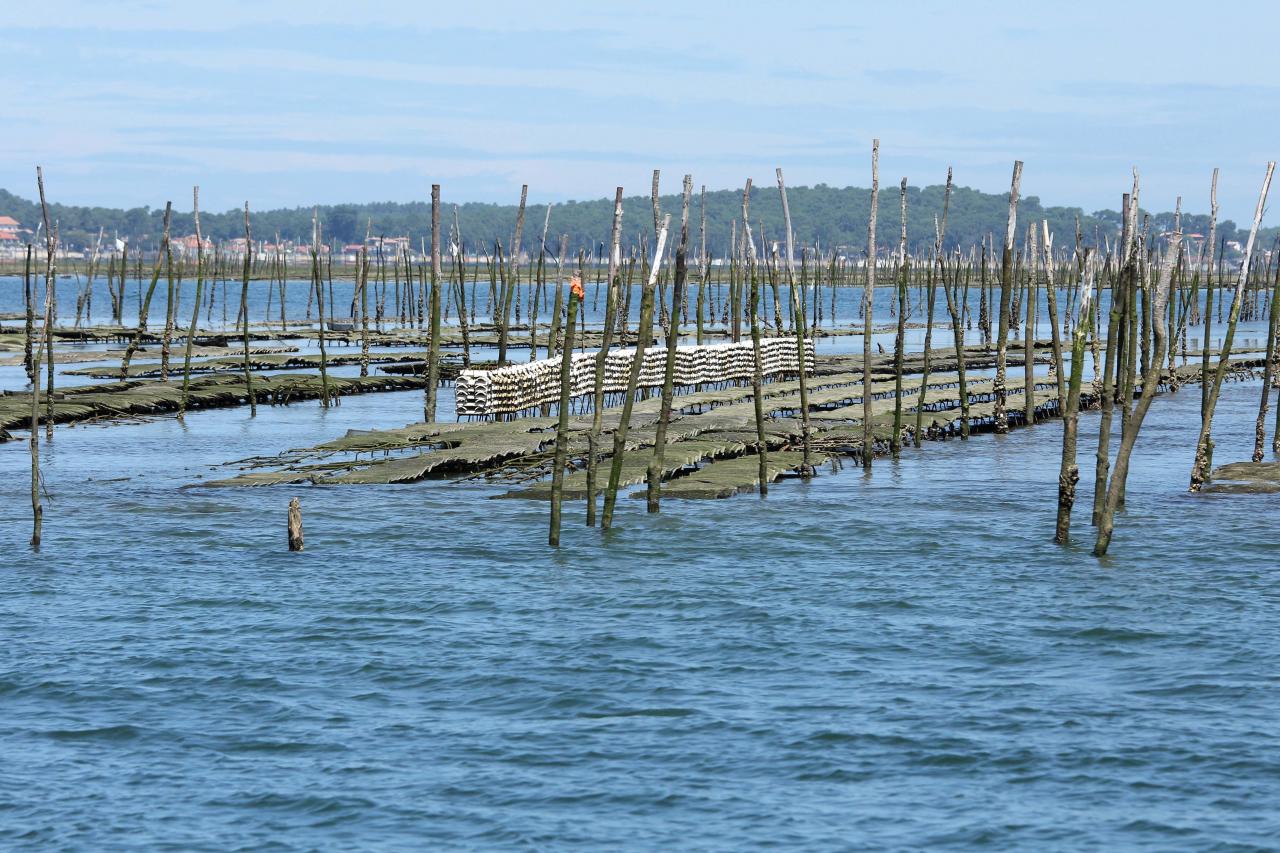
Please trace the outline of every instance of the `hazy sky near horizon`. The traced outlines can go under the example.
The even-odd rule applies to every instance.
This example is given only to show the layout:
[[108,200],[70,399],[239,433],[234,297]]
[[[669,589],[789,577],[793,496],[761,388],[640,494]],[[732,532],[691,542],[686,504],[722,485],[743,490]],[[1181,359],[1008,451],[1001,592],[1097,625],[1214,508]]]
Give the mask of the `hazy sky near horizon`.
[[515,202],[523,182],[536,202],[606,197],[620,184],[631,194],[647,193],[653,168],[662,168],[664,192],[677,192],[684,172],[712,189],[773,182],[775,166],[783,166],[789,184],[870,185],[870,140],[881,138],[881,185],[942,183],[951,164],[958,183],[997,193],[1007,190],[1012,160],[1026,161],[1023,191],[1051,204],[1117,208],[1136,165],[1142,173],[1144,208],[1170,210],[1179,193],[1190,210],[1207,211],[1210,174],[1219,165],[1222,216],[1249,219],[1266,162],[1280,154],[1280,61],[1273,43],[1280,18],[1273,5],[1248,0],[1214,8],[1203,3],[849,2],[454,3],[218,2],[210,4],[49,0],[6,8],[0,36],[6,71],[0,187],[34,198],[36,163],[44,166],[51,199],[73,204],[186,206],[197,183],[205,209],[224,210],[248,200],[258,209],[326,203],[425,199],[437,181],[450,201]]

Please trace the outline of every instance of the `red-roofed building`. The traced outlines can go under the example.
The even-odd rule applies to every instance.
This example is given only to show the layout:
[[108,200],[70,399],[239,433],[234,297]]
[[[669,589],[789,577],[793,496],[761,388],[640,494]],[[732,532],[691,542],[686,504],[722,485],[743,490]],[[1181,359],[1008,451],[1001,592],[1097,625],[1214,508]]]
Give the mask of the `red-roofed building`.
[[0,215],[0,241],[7,242],[19,242],[19,237],[20,225],[18,221],[8,216]]
[[[201,247],[200,242],[194,234],[178,238],[175,242],[180,248],[189,253],[193,254]],[[213,251],[213,244],[211,238],[205,237],[203,240],[203,250],[209,252]]]

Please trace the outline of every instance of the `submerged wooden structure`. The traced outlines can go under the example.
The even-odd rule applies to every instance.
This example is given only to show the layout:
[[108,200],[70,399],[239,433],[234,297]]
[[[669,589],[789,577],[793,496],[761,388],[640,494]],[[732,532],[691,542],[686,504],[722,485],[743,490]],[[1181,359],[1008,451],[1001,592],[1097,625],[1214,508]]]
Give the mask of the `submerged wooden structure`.
[[[178,412],[182,401],[182,383],[151,380],[127,380],[118,382],[60,388],[51,398],[50,414],[41,412],[39,423],[71,424],[90,421],[124,419]],[[187,409],[231,408],[249,404],[250,394],[242,375],[235,374],[212,374],[192,377],[188,391]],[[313,374],[279,374],[260,377],[252,383],[253,400],[266,404],[279,405],[320,398],[323,394],[319,377]],[[338,396],[422,388],[423,379],[405,376],[371,376],[346,378],[330,377],[330,394]],[[0,429],[13,430],[30,427],[32,400],[31,392],[3,392],[0,396]]]
[[[392,430],[354,431],[318,446],[233,463],[242,473],[200,485],[222,487],[292,484],[339,485],[408,483],[431,479],[502,484],[508,489],[501,497],[549,500],[557,418],[549,415],[494,422],[415,424]],[[750,383],[705,390],[687,389],[677,398],[665,442],[662,496],[676,498],[720,498],[757,489],[761,481],[754,451],[757,443],[755,401]],[[863,400],[870,396],[873,455],[889,454],[897,389],[891,356],[873,359],[873,383],[865,396],[861,370],[847,369],[852,356],[818,357],[807,387],[815,462],[839,465],[843,458],[860,465],[863,447]],[[959,438],[961,414],[955,350],[935,351],[927,381],[916,358],[914,371],[903,377],[902,392],[913,413],[924,390],[922,442]],[[802,465],[799,382],[777,380],[761,387],[768,455],[767,482],[799,470]],[[662,400],[652,397],[634,402],[622,462],[623,486],[643,483],[654,445]],[[587,498],[586,466],[593,416],[585,413],[569,418],[568,471],[562,488],[566,501]],[[997,431],[994,377],[967,379],[969,434]],[[1060,414],[1057,379],[1044,370],[1035,377],[1033,406],[1037,422]],[[1192,363],[1161,375],[1160,390],[1168,390],[1199,381],[1201,365]],[[1251,378],[1264,359],[1237,356],[1230,365],[1233,379]],[[1026,426],[1023,388],[1009,388],[1008,397],[1019,402],[1006,412],[1011,426]],[[602,410],[604,432],[613,433],[620,423],[621,405]],[[1090,387],[1082,395],[1081,408],[1096,407],[1100,394]],[[981,361],[982,347],[976,347],[968,362]],[[1009,365],[1022,364],[1017,355],[1009,354]]]

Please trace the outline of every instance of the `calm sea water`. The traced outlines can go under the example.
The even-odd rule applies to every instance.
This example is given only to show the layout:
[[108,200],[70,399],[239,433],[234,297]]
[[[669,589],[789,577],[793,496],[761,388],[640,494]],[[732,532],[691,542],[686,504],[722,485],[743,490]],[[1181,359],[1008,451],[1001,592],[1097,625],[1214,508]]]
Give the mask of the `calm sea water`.
[[[1275,849],[1280,843],[1280,750],[1273,733],[1280,709],[1279,495],[1186,495],[1200,396],[1194,387],[1157,401],[1143,431],[1110,558],[1092,559],[1087,514],[1096,414],[1083,416],[1082,483],[1073,548],[1051,545],[1061,431],[1057,425],[937,444],[877,463],[869,477],[855,467],[725,501],[669,503],[658,517],[628,499],[609,538],[579,525],[582,503],[571,506],[560,550],[545,548],[546,506],[491,499],[501,488],[434,482],[395,487],[218,489],[184,488],[235,471],[223,462],[328,440],[351,428],[399,426],[421,415],[417,392],[349,398],[327,412],[315,404],[204,412],[132,425],[60,427],[43,460],[48,496],[43,551],[29,553],[28,448],[18,441],[0,447],[0,847],[50,849],[748,849]],[[1218,462],[1248,458],[1259,386],[1227,385],[1217,419]],[[285,504],[301,497],[308,550],[285,551]]]

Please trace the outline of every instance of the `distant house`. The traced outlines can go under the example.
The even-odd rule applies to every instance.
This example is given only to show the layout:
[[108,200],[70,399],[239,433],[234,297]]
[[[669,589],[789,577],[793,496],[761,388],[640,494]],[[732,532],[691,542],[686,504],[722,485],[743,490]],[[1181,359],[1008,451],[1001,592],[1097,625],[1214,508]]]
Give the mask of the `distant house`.
[[212,252],[213,248],[213,243],[211,239],[207,237],[203,238],[203,243],[193,234],[178,238],[175,243],[185,254],[196,255],[197,249],[202,248],[207,252]]
[[11,217],[0,215],[0,244],[15,244],[20,242],[19,234],[20,228],[19,222]]

